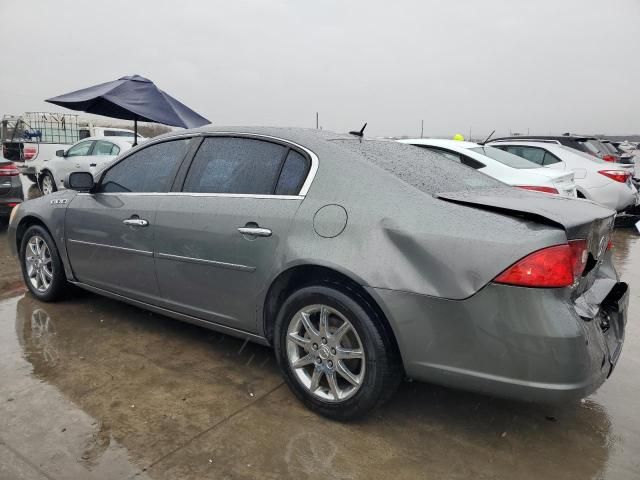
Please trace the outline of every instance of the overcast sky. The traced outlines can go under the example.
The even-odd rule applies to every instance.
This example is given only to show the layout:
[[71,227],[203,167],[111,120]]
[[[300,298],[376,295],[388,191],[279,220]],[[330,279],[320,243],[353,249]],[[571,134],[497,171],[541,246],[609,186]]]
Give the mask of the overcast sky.
[[260,125],[315,126],[315,112],[319,111],[321,127],[338,131],[357,129],[367,120],[369,135],[420,135],[420,121],[424,119],[425,135],[479,134],[514,131],[549,134],[566,132],[621,134],[640,133],[640,1],[636,0],[467,0],[417,1],[337,0],[115,1],[3,1],[0,5],[2,50],[0,80],[0,114],[30,111],[65,111],[42,101],[46,98],[132,74],[149,77],[160,87],[218,125]]

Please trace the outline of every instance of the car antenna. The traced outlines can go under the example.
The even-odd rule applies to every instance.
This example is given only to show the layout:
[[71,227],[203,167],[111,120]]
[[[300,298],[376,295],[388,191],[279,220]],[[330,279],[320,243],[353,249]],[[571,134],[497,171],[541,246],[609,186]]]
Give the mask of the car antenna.
[[495,128],[483,141],[478,144],[484,146],[489,140],[493,135],[495,132]]
[[360,130],[361,131],[350,131],[349,134],[360,137],[361,138],[363,137],[364,131],[367,125],[366,121]]

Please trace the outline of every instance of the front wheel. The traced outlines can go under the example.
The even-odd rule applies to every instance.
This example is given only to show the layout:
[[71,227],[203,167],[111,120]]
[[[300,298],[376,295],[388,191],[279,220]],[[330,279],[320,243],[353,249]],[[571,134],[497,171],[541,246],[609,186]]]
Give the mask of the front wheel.
[[51,236],[42,226],[34,225],[27,229],[21,243],[20,256],[22,271],[24,280],[31,293],[40,300],[47,301],[54,301],[61,298],[66,283],[66,279],[59,253]]
[[55,182],[51,173],[45,172],[42,176],[40,182],[40,188],[43,194],[43,195],[47,195],[57,191],[57,188]]
[[328,286],[310,286],[294,292],[284,303],[280,310],[276,323],[274,342],[278,363],[290,388],[306,406],[322,415],[338,420],[350,420],[364,415],[387,400],[396,389],[402,378],[402,370],[393,341],[382,327],[381,320],[372,308],[355,293],[348,294]]

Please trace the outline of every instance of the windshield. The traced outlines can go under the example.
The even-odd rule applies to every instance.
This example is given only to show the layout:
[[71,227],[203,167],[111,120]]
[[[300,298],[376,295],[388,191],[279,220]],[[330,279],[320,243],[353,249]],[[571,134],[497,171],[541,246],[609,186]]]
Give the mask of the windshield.
[[540,165],[537,164],[523,158],[497,148],[485,145],[485,146],[470,148],[469,150],[479,153],[512,168],[521,169],[525,169],[540,168]]

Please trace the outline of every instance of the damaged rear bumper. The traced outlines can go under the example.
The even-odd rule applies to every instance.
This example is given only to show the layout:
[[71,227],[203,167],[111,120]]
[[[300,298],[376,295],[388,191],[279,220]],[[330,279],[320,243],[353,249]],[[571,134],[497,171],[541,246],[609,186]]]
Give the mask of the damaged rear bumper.
[[369,292],[381,305],[396,335],[407,375],[417,380],[504,397],[536,402],[565,402],[585,397],[597,389],[613,371],[622,350],[627,314],[629,290],[626,284],[617,280],[614,269],[602,269],[601,275],[579,299],[572,299],[569,289],[539,289],[490,284],[466,300],[450,300],[390,290],[368,288]]

